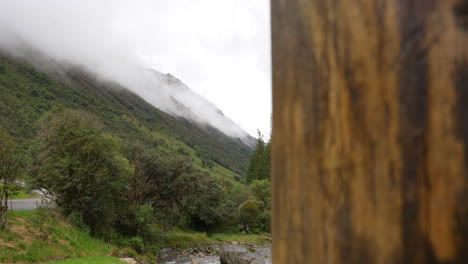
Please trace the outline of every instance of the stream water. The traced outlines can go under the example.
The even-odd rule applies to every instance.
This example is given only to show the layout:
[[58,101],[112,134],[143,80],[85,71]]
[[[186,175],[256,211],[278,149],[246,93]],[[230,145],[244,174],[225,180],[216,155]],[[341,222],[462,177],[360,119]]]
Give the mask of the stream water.
[[[159,263],[164,264],[216,264],[220,264],[220,261],[219,256],[192,257],[188,256],[180,255],[178,256],[174,256],[161,259]],[[271,248],[269,247],[258,247],[260,248],[256,248],[255,253],[256,254],[265,261],[265,264],[271,264]]]
[[196,257],[192,259],[193,258],[185,257],[179,257],[172,259],[164,260],[159,263],[166,264],[190,264],[194,263],[201,264],[219,264],[220,262],[219,257],[217,256],[207,256],[205,257]]

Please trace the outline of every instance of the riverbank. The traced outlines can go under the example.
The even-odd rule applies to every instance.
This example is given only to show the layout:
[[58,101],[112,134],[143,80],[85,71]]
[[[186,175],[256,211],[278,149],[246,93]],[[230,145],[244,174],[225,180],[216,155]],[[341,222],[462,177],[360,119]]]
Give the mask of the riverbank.
[[206,264],[220,264],[219,257],[223,250],[227,247],[233,248],[239,251],[258,252],[261,254],[267,252],[268,259],[270,255],[270,247],[271,239],[269,235],[265,234],[261,235],[257,234],[244,234],[240,233],[230,234],[211,234],[189,231],[176,230],[171,232],[166,233],[164,242],[165,248],[159,252],[158,263],[167,264],[185,264],[189,263]]
[[238,263],[236,259],[244,259],[248,261],[245,263],[252,263],[271,264],[271,248],[270,244],[257,245],[249,242],[240,242],[232,241],[228,243],[224,242],[208,243],[193,248],[179,249],[171,249],[169,248],[161,250],[158,259],[158,264],[220,264],[220,257],[227,261],[226,263]]
[[188,248],[195,248],[202,244],[207,244],[228,243],[233,242],[248,243],[256,245],[262,245],[271,243],[271,237],[267,234],[255,234],[233,233],[222,233],[208,234],[203,232],[199,232],[187,230],[174,229],[176,230],[164,233],[163,244],[165,248],[177,248],[181,249]]
[[[41,239],[39,228],[34,222],[35,211],[14,211],[9,214],[9,219],[6,228],[0,230],[0,263],[33,263],[67,259],[69,263],[80,263],[82,257],[115,257],[108,260],[118,262],[118,258],[130,257],[139,260],[143,260],[147,263],[154,263],[156,252],[149,252],[142,254],[127,246],[106,243],[101,240],[92,237],[88,234],[79,230],[71,224],[68,219],[58,214],[56,216],[56,221],[52,227],[52,234],[46,239]],[[178,229],[163,234],[158,248],[162,249],[158,257],[160,263],[191,263],[192,260],[196,260],[198,264],[219,263],[219,255],[224,245],[241,246],[253,251],[271,242],[269,235],[243,234],[209,234]],[[161,262],[166,260],[173,261],[175,260],[187,260],[191,262]]]

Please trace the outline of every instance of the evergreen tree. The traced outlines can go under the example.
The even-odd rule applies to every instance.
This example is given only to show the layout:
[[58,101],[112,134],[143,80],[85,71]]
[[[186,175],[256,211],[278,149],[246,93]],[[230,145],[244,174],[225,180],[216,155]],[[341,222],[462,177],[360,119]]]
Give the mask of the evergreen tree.
[[263,139],[263,135],[258,130],[258,138],[255,150],[250,159],[250,161],[245,174],[245,179],[247,183],[251,183],[252,181],[257,180],[270,179],[270,141],[266,144]]

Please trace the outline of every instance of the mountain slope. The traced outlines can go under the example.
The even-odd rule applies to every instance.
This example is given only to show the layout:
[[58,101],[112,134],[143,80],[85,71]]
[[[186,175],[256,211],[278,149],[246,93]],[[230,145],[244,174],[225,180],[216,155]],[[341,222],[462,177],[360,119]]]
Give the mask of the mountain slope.
[[195,124],[199,124],[203,128],[213,126],[229,136],[238,138],[246,144],[253,148],[257,140],[244,131],[213,104],[204,98],[194,92],[185,84],[177,78],[169,74],[162,74],[156,71],[152,70],[152,74],[156,77],[158,85],[162,85],[167,90],[171,91],[170,100],[165,99],[174,103],[164,110],[174,116],[185,118]]
[[44,114],[58,112],[62,109],[69,108],[85,110],[96,114],[104,121],[107,131],[120,137],[126,142],[138,142],[158,148],[163,152],[182,151],[191,154],[198,163],[204,160],[211,160],[228,169],[240,174],[244,171],[252,148],[244,143],[240,138],[233,138],[226,135],[219,130],[206,124],[202,126],[182,116],[176,118],[166,113],[161,111],[132,92],[114,83],[101,81],[84,70],[76,67],[65,67],[52,61],[45,61],[41,62],[41,71],[22,60],[4,55],[0,55],[0,125],[18,141],[23,142],[34,138],[37,132],[38,122]]

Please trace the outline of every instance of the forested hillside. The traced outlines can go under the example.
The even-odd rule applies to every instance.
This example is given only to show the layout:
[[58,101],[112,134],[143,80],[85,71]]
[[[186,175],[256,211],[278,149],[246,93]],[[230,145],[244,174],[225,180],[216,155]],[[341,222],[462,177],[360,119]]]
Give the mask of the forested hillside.
[[[141,253],[157,253],[159,248],[165,245],[166,234],[175,228],[208,232],[239,232],[243,227],[246,232],[262,233],[269,230],[270,188],[266,173],[270,166],[257,160],[267,160],[263,139],[259,139],[255,151],[238,139],[229,137],[212,127],[207,127],[182,118],[175,118],[157,109],[138,96],[121,86],[99,80],[84,70],[44,60],[37,64],[0,55],[0,182],[0,227],[8,227],[8,207],[5,203],[22,188],[17,181],[24,181],[32,189],[45,189],[63,216],[67,217],[78,229],[122,247],[130,247]],[[263,171],[260,175],[251,176],[251,172]],[[244,172],[249,163],[247,178]],[[52,224],[48,230],[53,233],[54,229]],[[254,152],[253,160],[248,162]]]
[[249,156],[253,150],[238,139],[228,137],[215,128],[197,125],[182,118],[177,119],[161,111],[130,91],[115,84],[101,81],[84,70],[76,67],[64,67],[54,62],[44,60],[40,62],[41,69],[48,69],[40,71],[24,61],[4,55],[0,55],[0,126],[13,137],[15,141],[22,143],[33,139],[37,136],[38,126],[42,119],[68,108],[86,111],[94,114],[100,118],[104,125],[104,131],[122,139],[127,143],[138,143],[154,148],[164,155],[173,152],[185,153],[193,158],[195,165],[199,167],[211,167],[218,174],[231,177],[235,174],[242,174],[247,164]]

